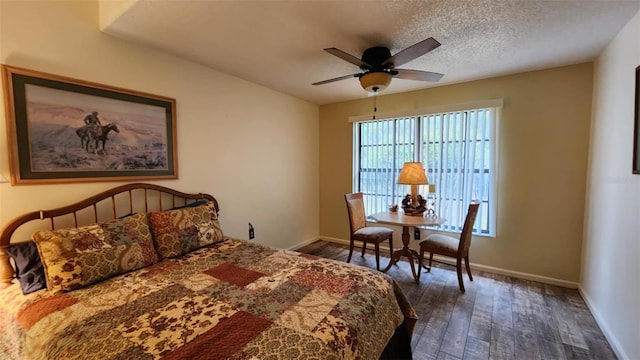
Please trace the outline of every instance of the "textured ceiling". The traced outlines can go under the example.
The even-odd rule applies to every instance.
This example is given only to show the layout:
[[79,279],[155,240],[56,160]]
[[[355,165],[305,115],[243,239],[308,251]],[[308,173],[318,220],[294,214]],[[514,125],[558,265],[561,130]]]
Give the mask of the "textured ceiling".
[[[640,1],[584,0],[545,1],[531,0],[505,1],[490,0],[376,1],[190,1],[138,0],[102,28],[106,33],[162,50],[255,83],[318,104],[334,103],[368,96],[355,78],[318,86],[310,83],[359,72],[357,67],[325,52],[323,48],[336,47],[359,58],[364,50],[373,46],[387,46],[393,54],[428,37],[433,37],[443,45],[429,53],[399,67],[403,68],[444,73],[444,77],[437,83],[422,82],[395,78],[383,94],[395,93],[496,76],[591,61],[640,9]],[[101,1],[101,11],[109,11],[110,1]]]

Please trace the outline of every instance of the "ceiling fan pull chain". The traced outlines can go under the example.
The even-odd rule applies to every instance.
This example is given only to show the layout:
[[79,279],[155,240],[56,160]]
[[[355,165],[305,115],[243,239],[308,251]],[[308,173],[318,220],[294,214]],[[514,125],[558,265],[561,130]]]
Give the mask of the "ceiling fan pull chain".
[[376,120],[377,106],[377,88],[374,88],[374,93],[373,98],[374,96],[374,107],[373,116],[373,120]]

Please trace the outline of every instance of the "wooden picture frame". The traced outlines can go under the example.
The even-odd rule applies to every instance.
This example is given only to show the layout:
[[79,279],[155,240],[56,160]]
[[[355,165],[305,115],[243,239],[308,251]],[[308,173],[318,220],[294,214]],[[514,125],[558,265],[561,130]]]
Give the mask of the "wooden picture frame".
[[121,181],[177,178],[176,113],[174,99],[45,73],[6,65],[2,65],[2,78],[4,88],[11,185],[103,181]]
[[632,174],[640,174],[640,64],[635,70],[635,92],[634,127],[633,150],[633,163]]

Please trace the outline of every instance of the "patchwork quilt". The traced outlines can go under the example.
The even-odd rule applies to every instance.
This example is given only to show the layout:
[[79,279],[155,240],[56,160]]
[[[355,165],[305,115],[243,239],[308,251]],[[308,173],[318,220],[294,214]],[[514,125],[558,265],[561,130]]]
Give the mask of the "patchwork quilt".
[[335,359],[377,359],[394,333],[406,318],[415,319],[415,313],[397,285],[388,275],[360,267],[289,251],[271,248],[235,239],[227,239],[179,257],[170,259],[73,291],[54,294],[44,289],[24,296],[16,283],[0,292],[0,358],[19,359]]

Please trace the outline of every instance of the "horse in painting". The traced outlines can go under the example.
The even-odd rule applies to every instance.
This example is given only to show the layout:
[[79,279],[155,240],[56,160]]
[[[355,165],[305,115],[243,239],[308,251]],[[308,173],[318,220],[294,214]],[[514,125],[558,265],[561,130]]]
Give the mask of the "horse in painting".
[[95,145],[93,149],[96,154],[99,146],[99,142],[102,142],[101,147],[104,154],[106,140],[108,140],[108,133],[111,131],[120,132],[116,124],[110,123],[109,124],[101,126],[101,130],[99,135],[95,132],[91,126],[87,125],[77,129],[76,134],[80,137],[81,143],[81,147],[86,149],[87,153],[90,151],[89,146],[92,140],[95,141]]

